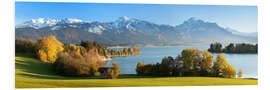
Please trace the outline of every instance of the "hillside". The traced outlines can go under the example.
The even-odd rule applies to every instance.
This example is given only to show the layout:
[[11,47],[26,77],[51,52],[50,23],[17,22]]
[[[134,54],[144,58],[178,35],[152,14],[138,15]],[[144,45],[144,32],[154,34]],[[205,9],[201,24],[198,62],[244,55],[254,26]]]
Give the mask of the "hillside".
[[[112,80],[104,79],[99,79],[96,77],[67,77],[56,75],[53,70],[52,64],[44,63],[34,58],[34,56],[29,54],[18,54],[17,52],[16,57],[15,64],[15,87],[18,88],[52,88],[83,87],[120,87],[135,86],[133,87],[140,86],[198,86],[219,85],[257,85],[258,81],[257,80],[249,79],[232,79],[224,78],[204,77],[150,77],[144,77],[124,74],[120,75],[119,79],[110,79]],[[203,82],[203,81],[207,81],[208,82]]]

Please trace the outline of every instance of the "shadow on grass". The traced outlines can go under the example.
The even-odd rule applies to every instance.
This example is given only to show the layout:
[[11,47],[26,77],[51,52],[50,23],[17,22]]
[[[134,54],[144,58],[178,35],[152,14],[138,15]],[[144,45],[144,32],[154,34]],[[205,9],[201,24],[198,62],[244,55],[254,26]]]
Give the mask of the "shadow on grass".
[[46,63],[39,63],[39,61],[33,61],[23,60],[25,61],[20,60],[16,60],[15,67],[19,69],[21,69],[21,71],[29,73],[37,74],[48,75],[53,75],[57,74],[53,72],[53,68],[52,64]]

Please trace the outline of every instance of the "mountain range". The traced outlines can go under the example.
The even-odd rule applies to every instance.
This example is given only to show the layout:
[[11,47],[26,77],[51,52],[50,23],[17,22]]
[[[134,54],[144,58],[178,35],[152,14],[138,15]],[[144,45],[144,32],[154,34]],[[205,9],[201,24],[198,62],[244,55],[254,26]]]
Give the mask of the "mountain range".
[[76,19],[67,18],[63,19],[47,19],[43,18],[33,19],[25,22],[21,24],[16,25],[15,30],[15,37],[18,38],[18,37],[29,38],[36,40],[42,37],[53,35],[57,37],[61,41],[65,43],[78,43],[82,40],[96,41],[103,44],[108,45],[123,45],[146,44],[192,44],[196,43],[200,44],[204,43],[207,44],[215,42],[223,42],[227,43],[234,42],[257,42],[257,32],[251,34],[249,33],[237,32],[239,31],[228,28],[224,28],[213,22],[208,22],[198,19],[192,17],[188,19],[181,24],[173,26],[171,25],[157,24],[148,21],[125,17],[119,17],[117,20],[109,22],[87,21]]

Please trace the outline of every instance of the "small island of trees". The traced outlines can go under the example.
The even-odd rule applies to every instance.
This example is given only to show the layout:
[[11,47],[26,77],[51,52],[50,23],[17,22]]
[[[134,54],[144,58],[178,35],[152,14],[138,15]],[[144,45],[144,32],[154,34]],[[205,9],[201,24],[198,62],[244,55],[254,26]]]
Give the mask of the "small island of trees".
[[207,50],[210,52],[217,53],[258,53],[258,44],[249,44],[245,43],[235,44],[231,43],[223,48],[221,43],[213,43],[209,46],[211,47]]

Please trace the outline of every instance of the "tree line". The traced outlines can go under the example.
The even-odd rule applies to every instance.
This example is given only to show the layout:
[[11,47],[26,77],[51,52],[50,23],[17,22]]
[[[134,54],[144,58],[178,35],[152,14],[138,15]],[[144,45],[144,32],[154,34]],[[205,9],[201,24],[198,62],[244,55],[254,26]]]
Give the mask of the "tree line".
[[125,56],[136,55],[141,54],[141,50],[140,50],[135,46],[134,46],[130,48],[125,48],[122,50],[115,50],[106,48],[105,46],[100,44],[95,41],[94,42],[86,41],[82,41],[80,44],[80,46],[82,46],[86,48],[86,50],[88,50],[92,48],[96,48],[98,53],[101,55],[102,55],[108,58],[108,57],[115,56]]
[[231,43],[223,48],[221,43],[213,43],[210,45],[210,49],[209,47],[208,51],[216,53],[224,53],[222,52],[227,53],[258,53],[258,44],[249,44],[245,43],[235,44]]
[[[188,48],[181,52],[181,55],[178,55],[175,59],[171,56],[163,58],[161,63],[151,64],[144,64],[140,61],[137,65],[136,70],[137,75],[142,76],[200,76],[215,77],[219,77],[232,78],[236,77],[236,71],[234,67],[230,64],[227,61],[225,57],[221,54],[217,55],[216,59],[214,59],[211,53],[207,51],[202,51],[198,49]],[[243,71],[239,69],[238,77],[242,77]]]

